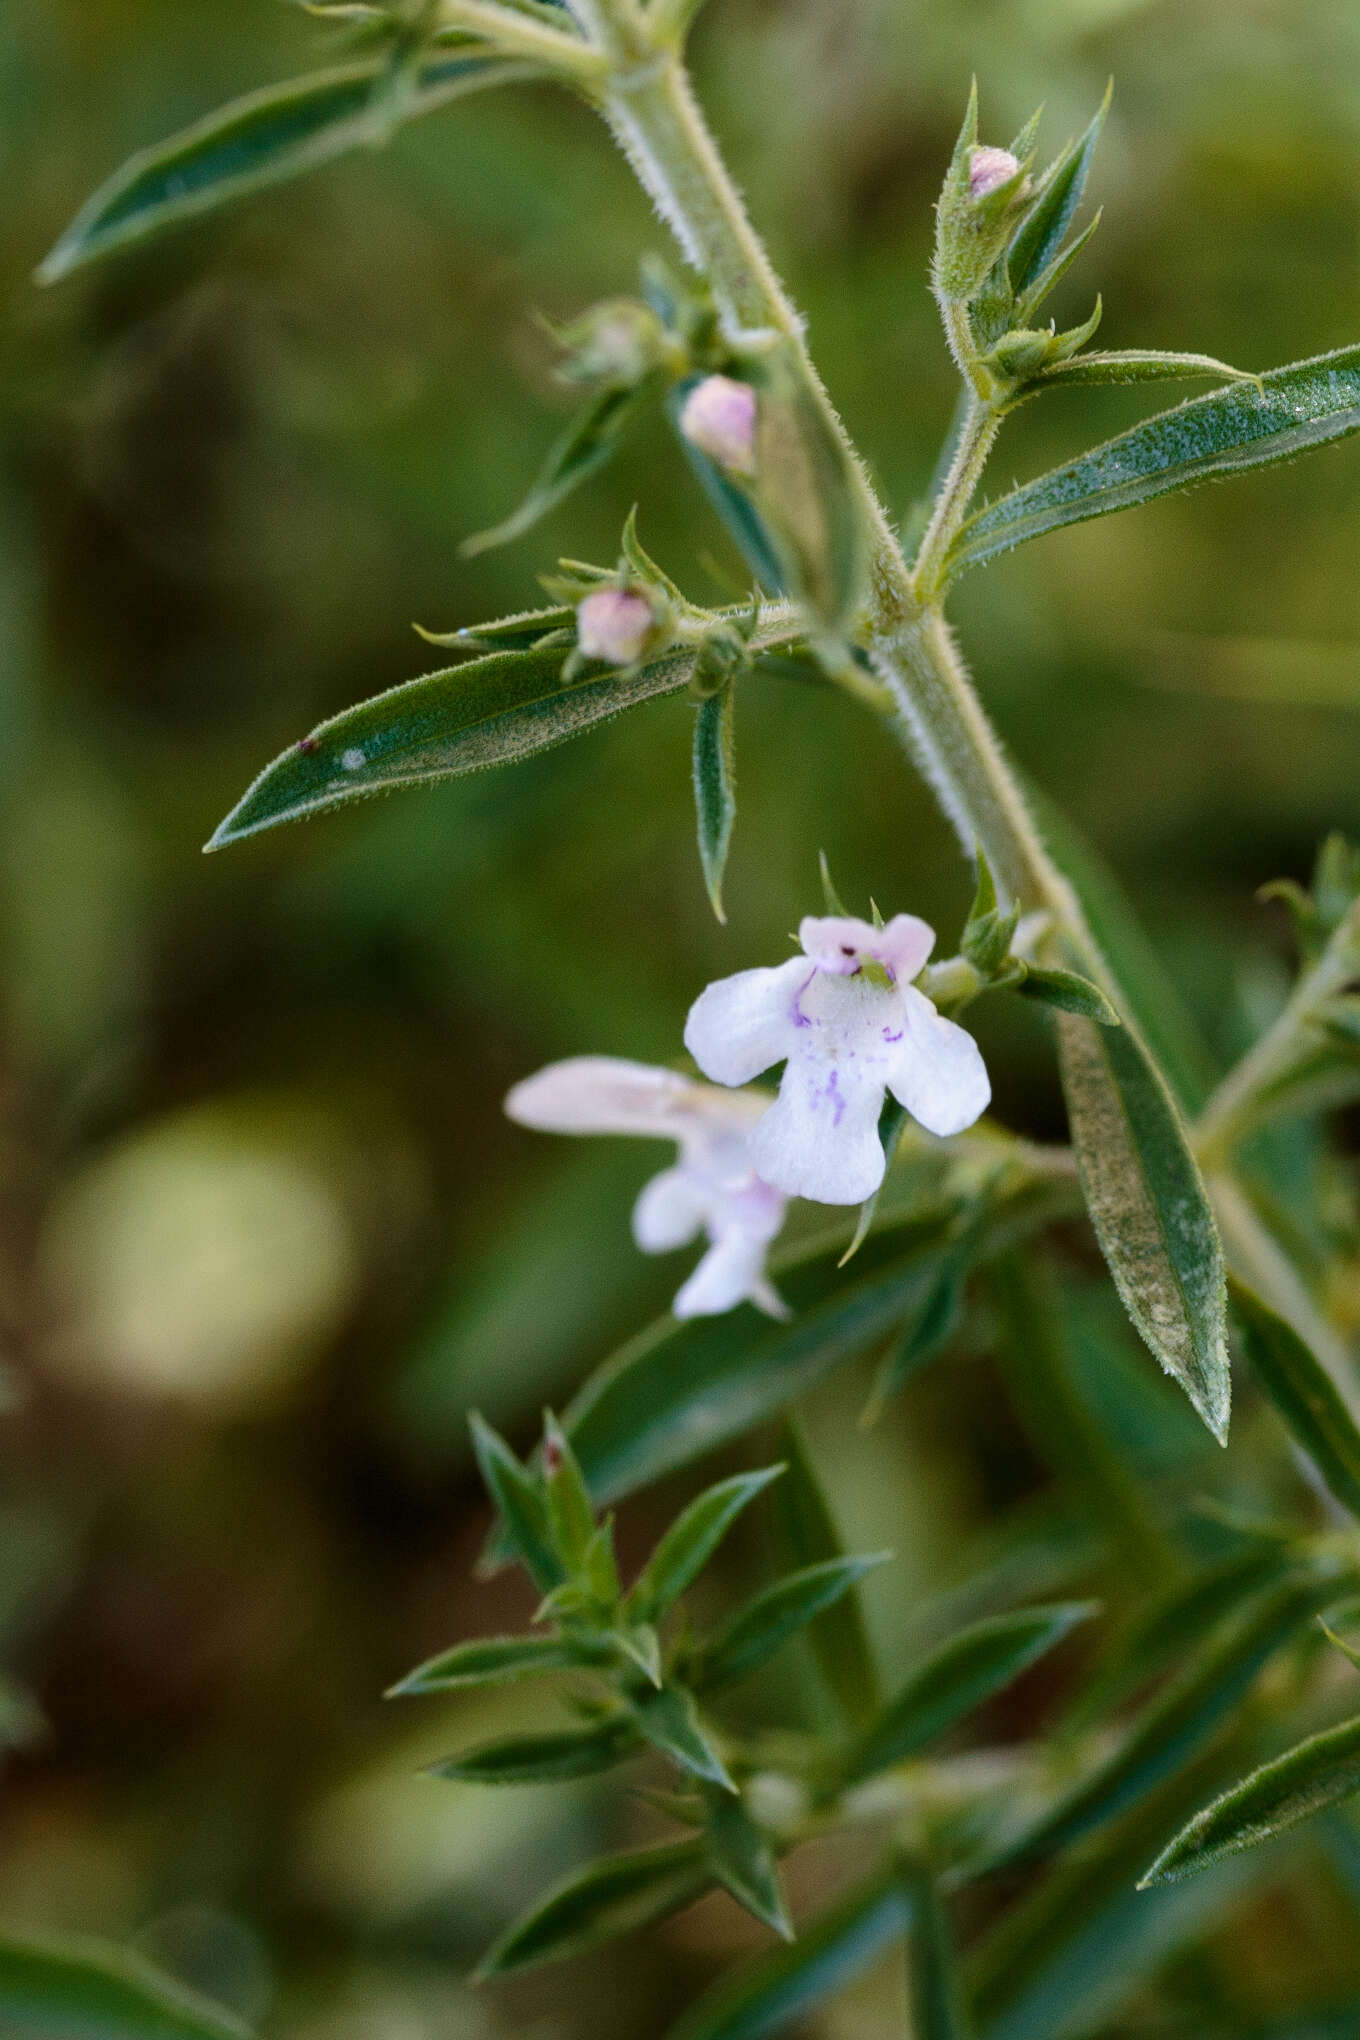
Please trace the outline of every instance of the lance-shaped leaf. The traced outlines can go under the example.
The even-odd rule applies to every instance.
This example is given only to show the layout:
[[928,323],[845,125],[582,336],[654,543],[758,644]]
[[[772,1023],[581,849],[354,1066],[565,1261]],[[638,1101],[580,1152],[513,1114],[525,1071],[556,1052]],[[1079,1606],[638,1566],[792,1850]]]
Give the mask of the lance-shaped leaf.
[[1243,1610],[1240,1617],[1192,1658],[1146,1708],[1120,1744],[986,1865],[993,1869],[1054,1851],[1114,1817],[1149,1794],[1198,1749],[1244,1693],[1265,1661],[1327,1602],[1338,1598],[1338,1583],[1296,1578],[1265,1592]]
[[715,1880],[702,1839],[694,1839],[605,1858],[566,1879],[513,1924],[482,1960],[477,1975],[486,1978],[573,1956],[659,1920],[689,1904]]
[[761,1828],[751,1819],[740,1797],[716,1790],[708,1795],[707,1848],[714,1874],[739,1904],[788,1942],[793,1936],[773,1851]]
[[1232,1291],[1234,1309],[1242,1328],[1244,1349],[1252,1371],[1300,1448],[1312,1462],[1337,1500],[1354,1515],[1360,1518],[1360,1426],[1341,1389],[1298,1333],[1250,1289],[1234,1280]]
[[8,2040],[250,2040],[246,2026],[226,2011],[179,1984],[134,1954],[93,1941],[30,1941],[0,1937],[0,2030]]
[[[784,1406],[839,1364],[892,1330],[923,1261],[950,1241],[951,1208],[884,1224],[871,1235],[847,1276],[838,1269],[845,1236],[840,1231],[775,1258],[770,1272],[794,1313],[789,1322],[773,1322],[744,1305],[721,1317],[678,1322],[668,1317],[639,1335],[594,1374],[565,1414],[565,1424],[597,1501],[610,1501],[695,1459]],[[986,1255],[1072,1206],[1073,1185],[1019,1180],[996,1197],[980,1230],[979,1252]]]
[[700,1691],[709,1691],[743,1677],[768,1661],[794,1633],[812,1621],[854,1587],[864,1574],[892,1556],[885,1552],[828,1560],[799,1570],[759,1593],[701,1650],[693,1668],[693,1682]]
[[[693,669],[695,650],[678,646],[636,668],[598,670],[564,684],[562,649],[498,651],[408,682],[326,720],[268,766],[214,834],[206,848],[216,849],[280,823],[312,815],[391,787],[447,778],[526,757],[567,739],[625,709],[685,687]],[[787,641],[794,633],[787,621],[756,632],[756,642]]]
[[[774,1512],[781,1551],[791,1565],[799,1569],[844,1556],[843,1543],[799,1424],[790,1415],[782,1428],[779,1446],[788,1471],[774,1494]],[[852,1589],[820,1613],[808,1627],[807,1640],[824,1681],[848,1724],[861,1724],[875,1710],[879,1699],[879,1683],[858,1592]]]
[[1007,256],[1010,280],[1018,298],[1033,291],[1038,280],[1057,256],[1083,196],[1092,158],[1109,108],[1112,88],[1107,88],[1103,102],[1081,136],[1064,150],[1045,176],[1037,196],[1013,238]]
[[665,1686],[636,1703],[634,1714],[642,1736],[683,1770],[732,1794],[737,1788],[699,1718],[692,1694],[680,1687]]
[[911,1919],[911,1899],[895,1870],[871,1879],[806,1927],[792,1945],[777,1950],[733,1978],[724,1978],[695,2004],[668,2033],[665,2040],[757,2040],[793,2029],[901,1938]]
[[904,1881],[910,1895],[912,1918],[908,1941],[908,1978],[913,2040],[965,2040],[971,2028],[966,2015],[950,1920],[935,1879],[926,1867],[913,1865],[904,1868]]
[[1084,352],[1040,370],[1031,387],[1036,390],[1049,386],[1130,384],[1202,377],[1248,382],[1259,388],[1261,379],[1207,355],[1190,352],[1172,352],[1144,349]]
[[1226,1441],[1231,1389],[1226,1337],[1226,1285],[1223,1255],[1212,1210],[1179,1113],[1166,1084],[1131,1027],[1105,1028],[1063,1013],[1057,1021],[1063,1079],[1075,1152],[1087,1203],[1103,1253],[1128,1314],[1162,1367],[1179,1382],[1216,1438]]
[[[381,87],[390,70],[386,58],[378,57],[250,93],[154,148],[136,154],[91,197],[37,271],[39,282],[53,283],[79,265],[244,194],[283,181],[382,138],[393,109],[383,105]],[[465,49],[427,54],[402,98],[401,119],[432,111],[471,91],[540,75],[531,65]]]
[[736,812],[734,727],[735,715],[735,689],[730,683],[700,704],[696,715],[693,744],[693,777],[699,857],[711,904],[719,923],[727,921],[722,901],[723,880]]
[[638,1727],[630,1715],[618,1714],[576,1729],[517,1735],[497,1739],[426,1767],[433,1776],[464,1782],[499,1784],[560,1782],[598,1773],[615,1765],[638,1744]]
[[1086,1602],[1037,1607],[983,1620],[955,1634],[935,1649],[851,1750],[844,1774],[850,1784],[904,1760],[977,1706],[1015,1680],[1079,1624],[1097,1612],[1097,1604]]
[[735,1476],[711,1487],[690,1504],[666,1531],[623,1605],[626,1619],[637,1622],[654,1622],[664,1615],[705,1567],[735,1519],[760,1492],[784,1472],[782,1464]]
[[1089,979],[1071,970],[1027,965],[1024,975],[1014,987],[1021,995],[1060,1011],[1091,1020],[1102,1026],[1111,1027],[1120,1025],[1119,1015],[1107,996]]
[[520,1559],[540,1592],[549,1593],[563,1582],[564,1570],[554,1550],[546,1500],[538,1481],[527,1471],[498,1434],[474,1410],[468,1419],[474,1450],[485,1487],[501,1514],[514,1555]]
[[1360,430],[1360,347],[1352,347],[1268,372],[1256,383],[1243,383],[1191,400],[1152,419],[985,507],[964,528],[950,560],[955,573],[1050,531],[1141,503],[1208,479],[1283,460]]
[[509,1681],[606,1662],[610,1653],[567,1638],[531,1635],[477,1639],[456,1646],[424,1662],[389,1689],[387,1697],[407,1696]]
[[607,387],[591,398],[552,446],[525,498],[510,516],[497,525],[465,539],[459,549],[467,558],[506,544],[525,534],[574,490],[608,463],[628,430],[659,395],[665,379],[653,374],[634,387]]
[[1197,1814],[1165,1848],[1140,1881],[1140,1888],[1175,1882],[1202,1871],[1224,1858],[1259,1844],[1360,1793],[1360,1721],[1358,1717],[1312,1737],[1252,1773]]

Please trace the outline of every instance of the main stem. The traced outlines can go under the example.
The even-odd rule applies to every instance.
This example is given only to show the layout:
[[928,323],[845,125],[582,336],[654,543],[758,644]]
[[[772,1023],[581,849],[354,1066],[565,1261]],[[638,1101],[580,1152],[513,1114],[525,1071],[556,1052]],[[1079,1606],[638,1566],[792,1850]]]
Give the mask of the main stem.
[[649,50],[614,69],[600,107],[620,147],[686,256],[712,287],[724,328],[735,343],[757,343],[763,334],[788,341],[809,390],[842,443],[858,479],[870,557],[864,638],[869,657],[895,703],[895,722],[970,854],[980,846],[1000,887],[1021,909],[1046,908],[1086,947],[1079,910],[1068,886],[1048,858],[938,608],[938,571],[996,426],[981,409],[972,417],[927,539],[934,583],[912,578],[891,524],[807,354],[802,326],[749,219],[704,121],[678,52]]

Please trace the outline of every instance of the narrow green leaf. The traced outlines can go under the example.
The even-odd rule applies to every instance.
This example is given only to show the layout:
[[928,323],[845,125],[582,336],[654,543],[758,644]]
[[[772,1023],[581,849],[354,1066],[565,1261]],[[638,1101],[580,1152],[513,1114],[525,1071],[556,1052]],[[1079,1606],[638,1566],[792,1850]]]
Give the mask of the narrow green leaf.
[[635,1703],[634,1715],[643,1738],[690,1774],[734,1794],[737,1788],[700,1721],[692,1694],[677,1686],[664,1686]]
[[323,723],[269,765],[215,832],[206,848],[217,849],[280,823],[320,813],[386,788],[456,776],[525,757],[556,744],[636,704],[680,689],[687,683],[694,653],[675,649],[633,671],[609,670],[565,685],[561,677],[564,653],[559,649],[497,652],[411,681],[345,711]]
[[708,893],[716,917],[721,924],[727,920],[722,901],[723,880],[736,812],[734,731],[735,711],[735,688],[729,684],[699,704],[695,721],[693,745],[693,776],[699,856]]
[[747,1812],[740,1797],[719,1791],[709,1793],[706,1836],[709,1858],[715,1875],[737,1902],[786,1941],[794,1939],[773,1851],[764,1834]]
[[706,1490],[689,1505],[666,1531],[625,1601],[624,1613],[631,1621],[654,1622],[666,1613],[705,1567],[736,1518],[758,1494],[785,1471],[782,1463],[750,1473],[733,1476]]
[[1047,532],[1142,503],[1211,478],[1286,459],[1360,429],[1360,347],[1352,347],[1268,372],[1256,383],[1243,383],[1191,400],[1152,419],[987,506],[965,524],[950,564],[956,573]]
[[474,627],[461,627],[445,633],[432,632],[420,625],[413,626],[421,638],[435,646],[460,652],[468,656],[497,651],[527,651],[537,648],[543,639],[569,630],[574,641],[576,612],[572,606],[563,605],[557,607],[521,612]]
[[874,1877],[806,1927],[791,1946],[774,1951],[734,1977],[724,1977],[698,2000],[668,2033],[665,2040],[756,2040],[792,2029],[850,1982],[902,1937],[910,1922],[911,1902],[895,1870]]
[[1360,1793],[1360,1720],[1360,1716],[1312,1737],[1255,1771],[1198,1813],[1165,1848],[1140,1881],[1139,1889],[1178,1881],[1196,1874],[1222,1859],[1263,1842]]
[[769,536],[749,495],[712,460],[679,431],[679,419],[689,395],[702,378],[692,376],[674,387],[667,397],[665,408],[690,466],[710,502],[733,539],[761,589],[770,597],[786,593],[783,573]]
[[659,397],[665,381],[663,377],[655,373],[632,387],[609,386],[594,394],[577,413],[551,447],[529,491],[514,512],[499,524],[465,539],[458,550],[470,558],[518,539],[610,460],[628,430]]
[[81,1939],[41,1941],[0,1938],[0,2029],[8,2040],[249,2040],[248,2029],[231,2014],[183,1986],[133,1954],[110,1945]]
[[1340,1388],[1299,1334],[1247,1286],[1234,1280],[1232,1290],[1233,1307],[1242,1329],[1244,1349],[1253,1372],[1297,1444],[1315,1466],[1336,1499],[1355,1516],[1360,1517],[1360,1426]]
[[564,1571],[554,1551],[545,1498],[537,1481],[525,1469],[498,1434],[474,1410],[468,1420],[482,1481],[504,1520],[512,1546],[539,1590],[547,1594],[563,1582]]
[[1261,379],[1204,354],[1140,349],[1085,352],[1041,370],[1035,381],[1035,388],[1063,385],[1109,385],[1207,377],[1259,385]]
[[1055,1604],[984,1619],[946,1640],[926,1659],[848,1754],[844,1781],[853,1784],[907,1758],[988,1698],[1010,1684],[1064,1638],[1077,1625],[1097,1613],[1095,1602]]
[[884,1405],[904,1388],[907,1382],[953,1340],[963,1316],[970,1262],[965,1242],[956,1239],[947,1245],[936,1259],[921,1270],[922,1280],[880,1365],[860,1424],[867,1427],[876,1421]]
[[1044,178],[1040,192],[1012,240],[1007,258],[1012,284],[1018,296],[1028,291],[1059,252],[1083,195],[1091,162],[1110,104],[1111,88],[1107,88],[1103,101],[1082,135],[1065,149]]
[[542,1458],[548,1522],[553,1544],[565,1570],[572,1575],[583,1573],[596,1536],[594,1513],[588,1489],[575,1453],[554,1415],[545,1413]]
[[949,1916],[935,1880],[925,1867],[910,1866],[904,1873],[904,1882],[910,1898],[912,1918],[908,1942],[908,1972],[912,2040],[966,2040],[971,2028],[966,2015]]
[[[38,281],[50,285],[81,264],[254,190],[278,183],[385,137],[385,109],[374,98],[388,72],[387,58],[379,57],[250,93],[154,148],[136,154],[95,192],[39,268]],[[435,53],[424,59],[400,113],[404,120],[429,112],[468,92],[539,75],[529,64],[463,50],[457,54]]]
[[1048,1005],[1054,1009],[1086,1018],[1108,1028],[1121,1025],[1118,1013],[1106,995],[1088,978],[1069,970],[1026,965],[1025,975],[1014,988],[1023,996]]
[[[800,1569],[844,1556],[844,1545],[800,1426],[790,1415],[781,1430],[780,1451],[788,1469],[773,1498],[781,1551],[791,1565]],[[821,1676],[848,1725],[862,1724],[879,1703],[879,1683],[858,1592],[853,1588],[820,1613],[807,1628],[807,1639]]]
[[530,1636],[476,1639],[454,1647],[426,1661],[390,1688],[386,1697],[398,1697],[508,1681],[599,1663],[608,1653],[591,1652],[588,1647],[561,1637]]
[[687,1906],[714,1881],[703,1841],[692,1839],[602,1859],[563,1881],[524,1915],[497,1942],[479,1965],[478,1977],[486,1978],[573,1956],[659,1920]]
[[1243,1609],[1238,1619],[1212,1638],[1148,1705],[1119,1745],[988,1863],[992,1870],[1060,1849],[1150,1794],[1167,1776],[1189,1760],[1245,1692],[1266,1660],[1338,1592],[1337,1584],[1293,1578],[1267,1591]]
[[1060,1014],[1057,1022],[1063,1080],[1078,1167],[1097,1237],[1123,1303],[1141,1335],[1164,1369],[1179,1382],[1216,1439],[1226,1441],[1231,1390],[1226,1338],[1226,1286],[1223,1256],[1214,1217],[1178,1111],[1167,1086],[1131,1027],[1101,1028],[1072,1014]]
[[852,1589],[863,1575],[892,1556],[887,1552],[828,1560],[802,1569],[759,1593],[700,1651],[693,1673],[695,1688],[707,1692],[747,1675],[773,1656],[791,1636]]
[[[669,1316],[638,1336],[591,1376],[565,1415],[565,1423],[597,1501],[609,1501],[701,1456],[785,1406],[835,1367],[893,1329],[922,1258],[936,1251],[953,1217],[950,1209],[886,1223],[871,1234],[847,1278],[838,1269],[845,1235],[839,1231],[775,1258],[771,1272],[795,1314],[786,1323],[769,1320],[747,1305],[719,1317],[678,1322]],[[990,1252],[1070,1206],[1071,1193],[1065,1186],[1021,1180],[998,1197],[980,1231],[979,1254]]]
[[612,1767],[637,1746],[637,1727],[631,1717],[619,1713],[581,1728],[502,1737],[426,1767],[431,1775],[452,1780],[498,1785],[503,1784],[558,1782],[591,1775]]

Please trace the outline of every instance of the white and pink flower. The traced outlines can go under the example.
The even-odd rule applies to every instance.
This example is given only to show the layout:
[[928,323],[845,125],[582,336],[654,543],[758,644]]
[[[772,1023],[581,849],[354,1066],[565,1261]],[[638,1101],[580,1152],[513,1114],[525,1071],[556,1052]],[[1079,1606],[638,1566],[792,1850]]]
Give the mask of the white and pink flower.
[[990,1083],[978,1046],[965,1030],[942,1016],[911,980],[922,970],[934,945],[934,930],[915,916],[897,915],[881,928],[848,916],[808,917],[799,926],[803,954],[775,967],[746,970],[708,986],[690,1010],[684,1043],[703,1073],[721,1085],[742,1086],[779,1061],[786,1065],[777,1101],[757,1121],[748,1140],[750,1161],[761,1180],[784,1193],[832,1204],[858,1204],[878,1190],[886,1168],[878,1126],[886,1090],[928,1131],[942,1137],[957,1134],[976,1121],[990,1101]]
[[508,1115],[523,1125],[550,1132],[640,1135],[674,1140],[678,1150],[676,1163],[650,1180],[641,1193],[633,1211],[633,1236],[642,1251],[656,1254],[678,1248],[703,1235],[709,1248],[673,1301],[679,1318],[723,1313],[746,1299],[771,1316],[786,1317],[788,1311],[764,1272],[767,1250],[785,1222],[786,1198],[757,1174],[751,1160],[750,1135],[770,1103],[762,1094],[718,1090],[672,1071],[609,1057],[586,1056],[555,1063],[513,1087],[504,1104]]

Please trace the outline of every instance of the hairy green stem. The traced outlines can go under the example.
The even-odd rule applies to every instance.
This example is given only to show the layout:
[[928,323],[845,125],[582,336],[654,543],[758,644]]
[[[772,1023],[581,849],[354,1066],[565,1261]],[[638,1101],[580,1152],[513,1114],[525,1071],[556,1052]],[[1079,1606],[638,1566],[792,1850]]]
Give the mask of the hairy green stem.
[[1003,416],[997,408],[972,395],[952,460],[937,494],[930,521],[920,543],[910,579],[918,599],[924,603],[938,600],[942,594],[949,549],[980,481]]

